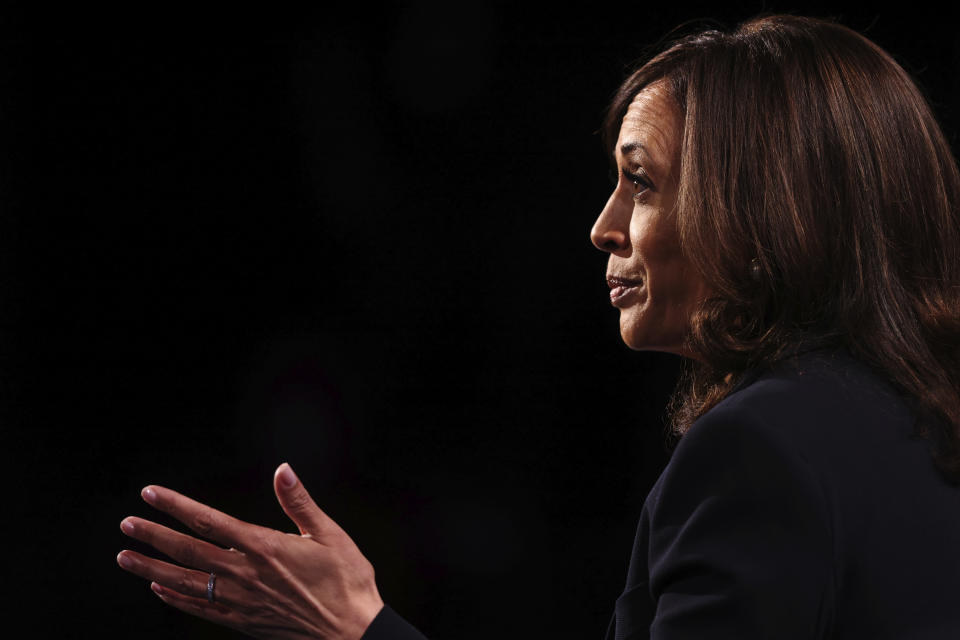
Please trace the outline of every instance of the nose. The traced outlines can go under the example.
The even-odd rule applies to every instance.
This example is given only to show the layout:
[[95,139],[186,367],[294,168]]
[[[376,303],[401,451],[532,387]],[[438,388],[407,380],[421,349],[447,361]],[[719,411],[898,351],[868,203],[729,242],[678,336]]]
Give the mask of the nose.
[[593,226],[590,235],[593,245],[599,249],[611,253],[626,252],[629,248],[629,225],[631,209],[618,202],[617,193],[614,190]]

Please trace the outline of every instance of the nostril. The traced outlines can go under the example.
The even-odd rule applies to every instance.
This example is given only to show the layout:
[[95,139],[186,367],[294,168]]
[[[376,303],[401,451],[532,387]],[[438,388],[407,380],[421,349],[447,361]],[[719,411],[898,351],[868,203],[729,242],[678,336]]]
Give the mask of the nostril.
[[595,246],[604,251],[612,253],[623,250],[626,245],[626,236],[620,232],[609,230],[595,238]]

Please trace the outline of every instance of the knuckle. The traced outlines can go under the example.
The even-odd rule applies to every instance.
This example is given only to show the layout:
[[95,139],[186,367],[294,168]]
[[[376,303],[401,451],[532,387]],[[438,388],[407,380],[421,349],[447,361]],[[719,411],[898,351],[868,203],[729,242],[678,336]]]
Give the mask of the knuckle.
[[256,570],[252,567],[248,565],[232,570],[231,574],[237,581],[243,585],[250,585],[255,583],[259,576]]
[[196,547],[197,546],[190,542],[184,542],[179,549],[178,559],[183,563],[190,566],[196,567],[198,559],[198,552]]
[[230,609],[239,616],[249,619],[258,611],[261,606],[257,600],[253,600],[238,598],[237,600],[230,603]]
[[305,491],[301,490],[289,497],[287,503],[289,508],[295,511],[300,512],[308,508],[311,502],[310,498]]
[[155,547],[159,538],[155,524],[149,521],[137,521],[135,530],[136,538]]
[[200,511],[192,518],[191,527],[194,530],[204,536],[208,535],[215,530],[216,520],[210,513],[204,511]]
[[257,536],[257,548],[260,555],[267,557],[276,557],[281,547],[281,538],[272,531],[268,531],[260,532]]
[[376,579],[375,570],[372,564],[367,561],[361,568],[359,572],[360,577],[362,581],[369,583],[373,583]]
[[174,589],[182,594],[190,594],[196,592],[193,579],[189,571],[180,571],[176,580]]

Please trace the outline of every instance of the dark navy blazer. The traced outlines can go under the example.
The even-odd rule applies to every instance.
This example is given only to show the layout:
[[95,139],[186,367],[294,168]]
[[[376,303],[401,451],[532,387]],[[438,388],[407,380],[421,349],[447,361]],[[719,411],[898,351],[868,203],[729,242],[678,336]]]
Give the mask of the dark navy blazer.
[[[696,422],[679,443],[644,504],[623,594],[617,600],[607,639],[653,638],[659,640],[694,639],[960,639],[960,490],[944,481],[933,466],[927,441],[913,436],[915,414],[887,382],[844,352],[820,349],[794,355],[768,371],[747,373],[734,392]],[[363,640],[424,639],[388,607],[374,621]]]
[[812,639],[960,639],[960,490],[944,481],[932,463],[928,442],[913,435],[916,416],[883,379],[842,351],[814,350],[783,360],[769,372],[749,374],[734,392],[696,422],[678,444],[669,463],[648,496],[643,509],[623,595],[618,600],[607,638]]

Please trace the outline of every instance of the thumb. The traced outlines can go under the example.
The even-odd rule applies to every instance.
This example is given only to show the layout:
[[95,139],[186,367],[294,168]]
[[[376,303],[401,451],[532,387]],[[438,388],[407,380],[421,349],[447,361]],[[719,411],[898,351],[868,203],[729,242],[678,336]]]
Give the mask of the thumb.
[[331,519],[318,507],[293,471],[288,463],[283,463],[276,470],[274,480],[274,488],[279,502],[284,511],[297,526],[302,534],[318,537],[335,525]]

